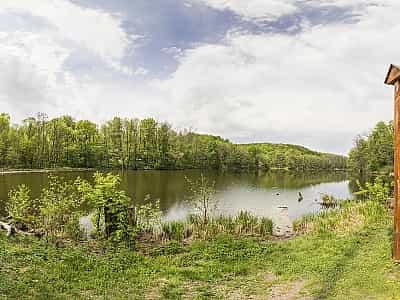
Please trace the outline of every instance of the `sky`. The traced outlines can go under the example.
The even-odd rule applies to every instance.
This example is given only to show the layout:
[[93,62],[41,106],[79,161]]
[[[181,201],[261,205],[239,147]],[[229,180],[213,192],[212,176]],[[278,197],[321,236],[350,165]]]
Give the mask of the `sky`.
[[321,151],[347,154],[356,135],[368,133],[379,120],[391,120],[393,112],[393,89],[382,84],[390,63],[400,63],[400,44],[395,38],[400,35],[400,1],[395,0],[114,0],[0,0],[0,111],[9,113],[15,123],[41,111],[52,117],[68,114],[78,119],[87,119],[101,123],[115,116],[134,118],[152,117],[171,123],[176,130],[187,128],[197,132],[218,135],[237,143],[270,142],[299,144]]

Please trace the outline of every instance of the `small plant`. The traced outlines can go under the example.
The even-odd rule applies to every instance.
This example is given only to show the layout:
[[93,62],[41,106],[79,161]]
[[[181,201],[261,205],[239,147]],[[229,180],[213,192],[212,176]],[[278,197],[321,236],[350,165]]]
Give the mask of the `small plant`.
[[160,226],[161,222],[162,212],[160,208],[160,201],[156,200],[155,202],[151,201],[150,195],[146,195],[145,200],[146,204],[137,207],[136,212],[136,225],[139,231],[148,233],[152,232],[155,228]]
[[250,213],[246,211],[241,211],[237,217],[236,216],[235,222],[238,226],[239,233],[244,232],[253,232],[256,227],[258,223],[258,218],[254,216]]
[[216,203],[213,198],[213,195],[216,193],[215,182],[209,182],[205,176],[202,173],[199,181],[194,182],[187,178],[186,179],[189,185],[189,188],[191,192],[191,196],[189,197],[189,201],[200,214],[202,216],[202,220],[203,224],[208,224],[211,212],[216,209]]
[[273,227],[273,223],[271,219],[263,217],[263,218],[260,219],[259,227],[260,226],[259,232],[261,236],[267,236],[272,234]]
[[338,206],[338,201],[333,195],[323,194],[321,196],[321,203],[320,203],[323,208],[334,208]]
[[163,238],[168,240],[172,240],[181,241],[185,238],[188,237],[187,230],[187,226],[182,222],[178,222],[174,221],[176,222],[172,222],[164,223],[162,224],[162,228]]
[[235,220],[233,217],[229,216],[220,216],[214,219],[213,218],[213,223],[215,223],[216,229],[219,232],[230,233],[234,233],[235,231],[236,225]]

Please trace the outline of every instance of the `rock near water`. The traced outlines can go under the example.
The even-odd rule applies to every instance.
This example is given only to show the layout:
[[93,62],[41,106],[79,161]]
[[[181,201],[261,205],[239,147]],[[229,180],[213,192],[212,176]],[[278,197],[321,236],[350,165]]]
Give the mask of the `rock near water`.
[[278,206],[276,215],[273,219],[273,235],[279,237],[289,237],[293,235],[293,226],[291,221],[290,220],[287,206]]

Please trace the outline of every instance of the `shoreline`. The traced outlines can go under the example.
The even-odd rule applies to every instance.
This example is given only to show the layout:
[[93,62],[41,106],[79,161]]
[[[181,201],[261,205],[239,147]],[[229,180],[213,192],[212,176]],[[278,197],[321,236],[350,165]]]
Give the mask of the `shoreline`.
[[[66,167],[66,168],[61,167],[59,168],[32,169],[0,169],[0,176],[3,175],[21,174],[40,173],[65,172],[75,172],[96,171],[122,171],[119,169],[112,169],[90,168],[70,168]],[[307,172],[346,172],[349,170],[341,169],[317,169],[297,170],[293,170],[285,168],[272,168],[264,172],[292,172],[296,173]],[[198,170],[202,169],[130,169],[126,170],[123,171],[177,171]],[[247,169],[239,171],[240,172],[250,172]],[[203,171],[209,171],[208,169]],[[239,172],[237,170],[233,172]]]
[[39,173],[43,173],[62,172],[79,172],[90,171],[94,171],[97,169],[85,168],[56,168],[52,169],[9,169],[1,170],[0,168],[0,175],[20,174]]

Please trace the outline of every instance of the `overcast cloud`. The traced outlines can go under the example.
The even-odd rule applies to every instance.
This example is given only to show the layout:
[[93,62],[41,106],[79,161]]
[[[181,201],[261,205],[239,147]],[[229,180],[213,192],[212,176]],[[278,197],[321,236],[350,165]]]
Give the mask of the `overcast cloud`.
[[400,63],[400,44],[393,39],[400,34],[398,18],[399,0],[246,0],[111,0],[1,0],[0,8],[0,111],[9,112],[15,122],[41,111],[53,116],[67,114],[100,122],[117,115],[125,117],[154,117],[171,123],[178,129],[188,127],[200,132],[222,135],[236,142],[279,142],[300,144],[324,151],[347,153],[356,135],[367,132],[378,120],[390,120],[392,115],[392,88],[382,85],[389,63]]

